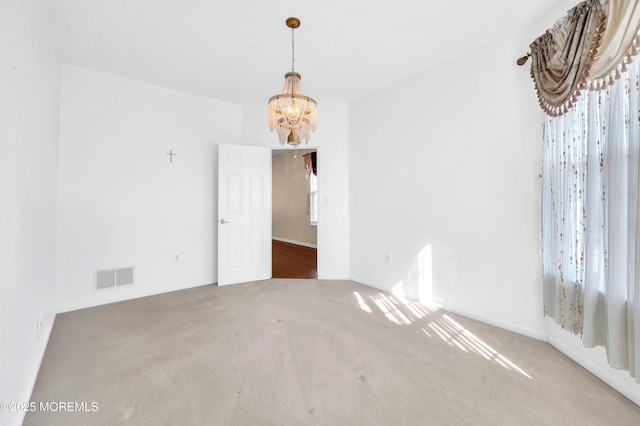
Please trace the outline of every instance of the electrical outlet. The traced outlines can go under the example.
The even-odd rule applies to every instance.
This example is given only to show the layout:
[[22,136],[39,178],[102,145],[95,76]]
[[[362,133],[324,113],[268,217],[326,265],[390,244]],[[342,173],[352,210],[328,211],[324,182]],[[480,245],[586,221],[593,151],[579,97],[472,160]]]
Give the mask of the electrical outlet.
[[43,317],[41,317],[37,320],[36,325],[36,340],[40,338],[42,332],[43,324]]
[[174,262],[177,263],[181,261],[181,255],[179,253],[175,253],[177,254],[174,254]]

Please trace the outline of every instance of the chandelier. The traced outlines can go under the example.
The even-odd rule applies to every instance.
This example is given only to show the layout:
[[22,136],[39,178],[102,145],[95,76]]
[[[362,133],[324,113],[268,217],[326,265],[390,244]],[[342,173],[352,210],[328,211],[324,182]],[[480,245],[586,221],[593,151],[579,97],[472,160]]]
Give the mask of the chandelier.
[[292,31],[291,41],[292,49],[292,63],[291,72],[285,73],[285,84],[281,93],[270,98],[268,104],[268,120],[270,131],[277,131],[281,145],[286,143],[295,147],[303,140],[308,143],[311,132],[316,130],[317,122],[317,104],[315,100],[303,94],[300,81],[302,76],[295,71],[295,45],[294,32],[300,25],[300,19],[293,17],[286,19],[286,24]]

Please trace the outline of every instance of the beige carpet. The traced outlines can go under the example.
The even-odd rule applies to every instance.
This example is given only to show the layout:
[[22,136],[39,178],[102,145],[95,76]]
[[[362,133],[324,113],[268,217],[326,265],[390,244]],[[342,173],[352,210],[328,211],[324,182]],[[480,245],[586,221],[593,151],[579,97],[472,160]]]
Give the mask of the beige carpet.
[[349,281],[273,280],[226,287],[207,286],[58,315],[31,400],[85,402],[78,412],[29,412],[24,420],[26,425],[111,425],[124,423],[138,425],[264,425],[344,425],[640,425],[640,408],[545,343],[441,311],[429,309]]

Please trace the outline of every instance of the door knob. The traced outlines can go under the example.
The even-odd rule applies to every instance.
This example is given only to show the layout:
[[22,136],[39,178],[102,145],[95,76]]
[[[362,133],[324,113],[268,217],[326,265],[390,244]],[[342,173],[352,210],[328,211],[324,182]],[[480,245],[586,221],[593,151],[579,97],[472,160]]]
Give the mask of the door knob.
[[226,219],[220,219],[220,223],[223,224],[227,224],[231,222],[229,221],[224,220]]

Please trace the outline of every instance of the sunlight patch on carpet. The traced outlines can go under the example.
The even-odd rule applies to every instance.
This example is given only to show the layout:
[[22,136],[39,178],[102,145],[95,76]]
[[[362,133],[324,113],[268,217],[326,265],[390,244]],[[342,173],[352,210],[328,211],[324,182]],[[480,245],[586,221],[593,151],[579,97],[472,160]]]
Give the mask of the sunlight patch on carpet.
[[534,379],[529,374],[494,349],[464,327],[448,315],[444,314],[436,322],[428,325],[434,325],[439,328],[442,334],[439,334],[444,341],[455,344],[459,348],[466,352],[474,353],[483,357],[487,360],[492,362],[508,370],[516,372],[530,379]]
[[358,292],[353,292],[353,293],[356,298],[357,304],[360,309],[368,313],[373,313],[372,309],[368,306],[362,297]]
[[439,338],[450,346],[465,352],[477,355],[494,364],[533,380],[529,374],[464,327],[450,316],[435,307],[427,306],[403,297],[381,292],[367,297],[373,304],[366,303],[369,302],[358,292],[353,292],[358,308],[368,313],[373,313],[371,305],[376,307],[379,311],[389,321],[400,326],[413,324],[420,325],[425,324],[419,329],[427,338]]

